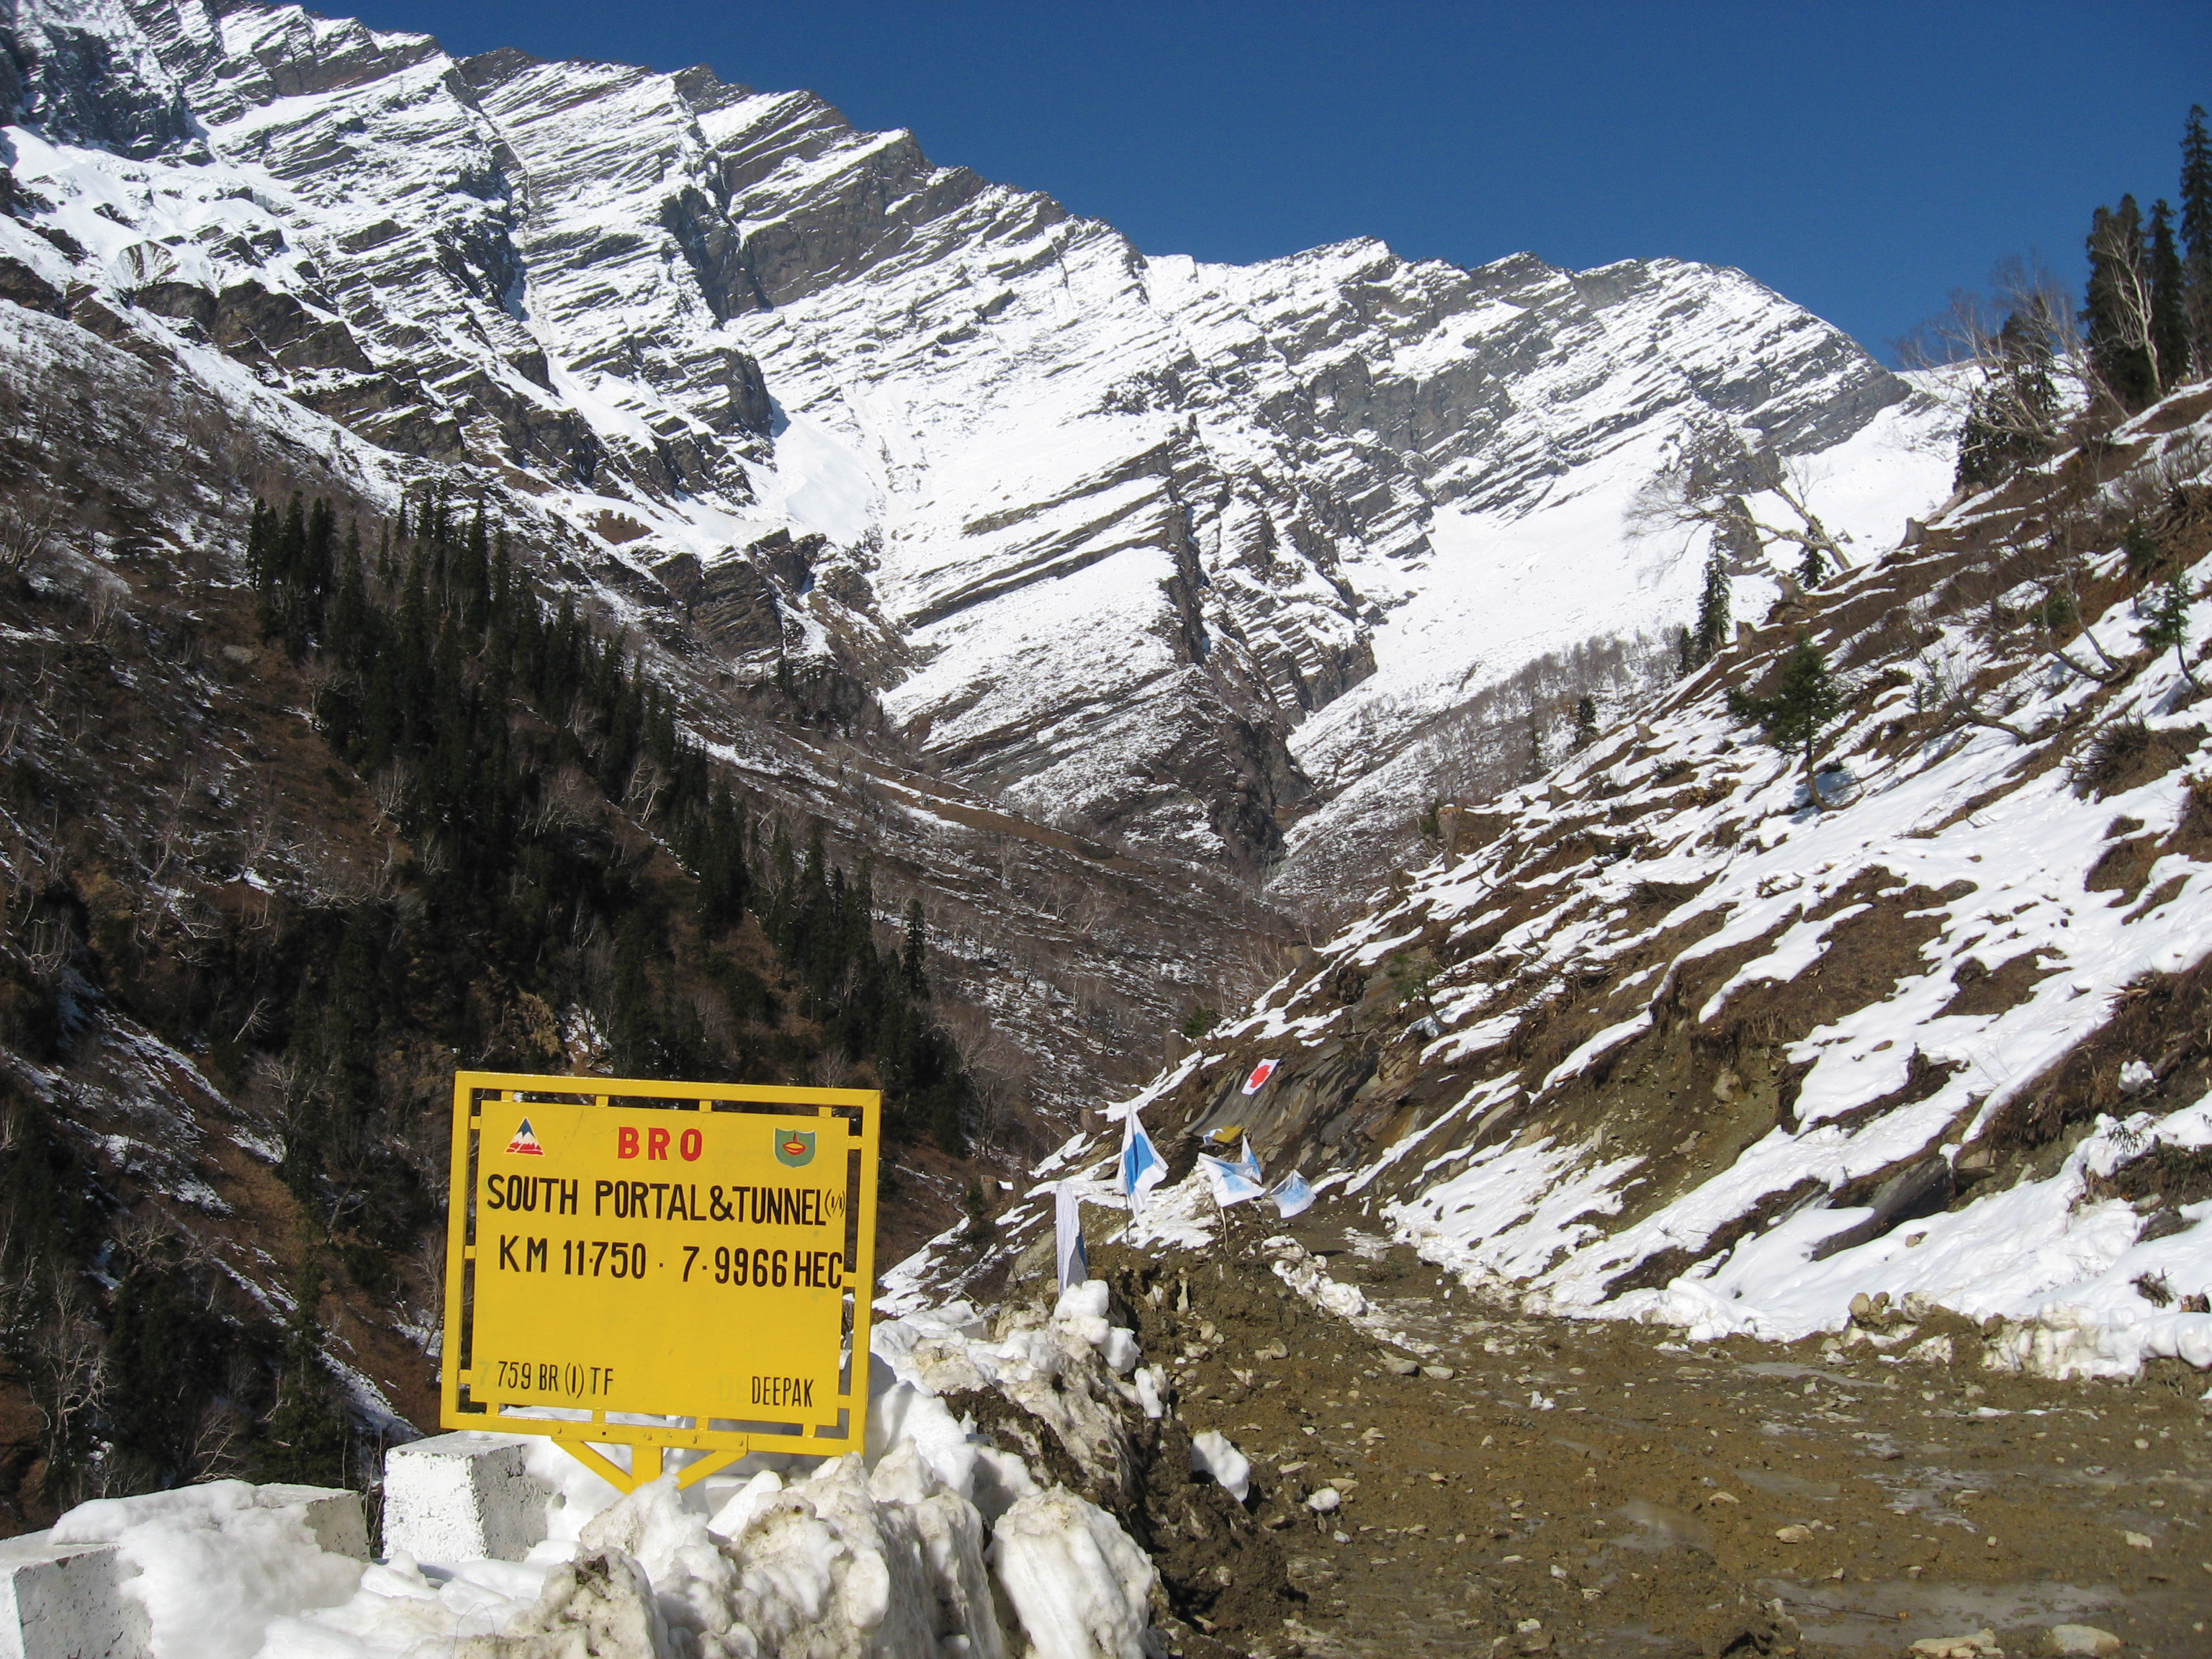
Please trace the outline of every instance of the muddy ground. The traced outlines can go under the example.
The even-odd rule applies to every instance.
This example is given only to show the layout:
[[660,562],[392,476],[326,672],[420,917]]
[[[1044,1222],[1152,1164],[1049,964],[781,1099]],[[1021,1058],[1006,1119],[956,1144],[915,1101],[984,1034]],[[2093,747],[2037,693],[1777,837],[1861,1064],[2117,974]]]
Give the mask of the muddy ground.
[[[1425,1354],[1378,1340],[1288,1295],[1248,1240],[1222,1256],[1147,1261],[1110,1249],[1093,1257],[1139,1323],[1146,1359],[1169,1365],[1179,1414],[1192,1431],[1218,1428],[1254,1461],[1253,1517],[1286,1565],[1291,1594],[1223,1598],[1214,1620],[1180,1621],[1179,1650],[1315,1656],[1567,1654],[1645,1656],[1776,1655],[1838,1659],[1910,1654],[1913,1642],[1989,1630],[2011,1656],[2049,1653],[2053,1625],[2089,1625],[2115,1635],[2129,1656],[2212,1655],[2212,1408],[2197,1399],[2211,1379],[2175,1366],[2131,1382],[2059,1383],[1981,1369],[1978,1335],[1961,1322],[1925,1324],[1885,1355],[1869,1342],[1683,1346],[1664,1328],[1516,1316],[1479,1304],[1402,1248],[1316,1227],[1304,1240]],[[1933,1333],[1953,1336],[1950,1363],[1897,1358]],[[1342,1496],[1340,1509],[1317,1516],[1305,1501],[1325,1486]],[[1274,1566],[1248,1549],[1245,1571]]]

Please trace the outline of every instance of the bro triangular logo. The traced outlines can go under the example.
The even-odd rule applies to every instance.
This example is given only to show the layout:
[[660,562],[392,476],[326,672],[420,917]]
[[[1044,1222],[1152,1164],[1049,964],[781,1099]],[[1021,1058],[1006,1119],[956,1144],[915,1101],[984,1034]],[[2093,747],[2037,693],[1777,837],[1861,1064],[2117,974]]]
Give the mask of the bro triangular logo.
[[530,1121],[526,1117],[506,1148],[507,1153],[515,1155],[543,1156],[544,1150],[535,1134]]
[[816,1135],[813,1131],[780,1130],[775,1133],[775,1155],[779,1162],[788,1167],[800,1167],[809,1163],[814,1156]]

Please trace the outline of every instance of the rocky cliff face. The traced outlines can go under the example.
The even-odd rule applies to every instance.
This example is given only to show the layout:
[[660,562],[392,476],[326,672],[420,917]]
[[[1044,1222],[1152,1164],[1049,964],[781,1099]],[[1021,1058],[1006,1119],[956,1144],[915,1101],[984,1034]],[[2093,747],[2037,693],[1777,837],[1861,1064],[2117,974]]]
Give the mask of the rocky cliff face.
[[[1435,713],[1550,644],[1671,621],[1695,580],[1684,548],[1622,551],[1623,494],[1693,424],[1721,419],[1780,455],[1822,455],[1924,410],[1848,339],[1735,272],[1660,259],[1569,274],[1522,255],[1470,272],[1356,241],[1244,269],[1151,258],[1048,198],[929,163],[908,133],[859,133],[818,99],[605,64],[543,64],[508,51],[457,62],[431,41],[281,8],[191,0],[12,0],[0,33],[13,217],[0,224],[9,293],[148,319],[398,458],[529,497],[574,531],[600,580],[642,616],[683,613],[710,586],[732,623],[708,640],[742,678],[810,658],[834,659],[951,775],[1026,815],[1123,836],[1181,860],[1255,872],[1281,854],[1285,828],[1389,757]],[[1570,596],[1521,591],[1528,537],[1595,562]],[[1888,500],[1867,520],[1886,536],[1900,515]]]

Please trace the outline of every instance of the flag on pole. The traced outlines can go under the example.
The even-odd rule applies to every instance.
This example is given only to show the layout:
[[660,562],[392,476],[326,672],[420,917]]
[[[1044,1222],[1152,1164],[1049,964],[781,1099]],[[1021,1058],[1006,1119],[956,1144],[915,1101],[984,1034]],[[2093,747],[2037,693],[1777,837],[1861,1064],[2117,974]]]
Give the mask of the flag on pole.
[[1087,1258],[1080,1223],[1080,1200],[1073,1182],[1064,1180],[1055,1184],[1054,1203],[1058,1288],[1061,1293],[1088,1280]]
[[1287,1219],[1300,1214],[1313,1205],[1316,1197],[1312,1188],[1298,1173],[1293,1171],[1284,1177],[1268,1194],[1283,1218]]
[[1127,1198],[1132,1216],[1140,1212],[1147,1192],[1166,1177],[1166,1167],[1140,1122],[1133,1108],[1124,1119],[1124,1133],[1119,1172],[1121,1190]]
[[1264,1187],[1266,1180],[1248,1135],[1243,1140],[1240,1156],[1234,1166],[1256,1185]]

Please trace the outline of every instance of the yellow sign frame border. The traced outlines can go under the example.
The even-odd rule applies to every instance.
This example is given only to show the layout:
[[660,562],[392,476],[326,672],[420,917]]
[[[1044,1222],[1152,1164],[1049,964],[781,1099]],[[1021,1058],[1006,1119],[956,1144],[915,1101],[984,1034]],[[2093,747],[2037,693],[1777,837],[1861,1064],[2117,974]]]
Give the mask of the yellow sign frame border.
[[[702,1451],[679,1471],[678,1486],[687,1486],[758,1449],[827,1456],[862,1449],[866,1425],[883,1097],[878,1091],[465,1072],[455,1073],[440,1379],[440,1424],[444,1429],[543,1435],[625,1492],[659,1477],[667,1449]],[[743,1107],[791,1107],[818,1114],[833,1108],[859,1109],[860,1162],[856,1261],[846,1277],[853,1292],[852,1361],[844,1437],[793,1442],[787,1436],[713,1429],[704,1417],[669,1412],[678,1422],[667,1425],[607,1423],[605,1410],[593,1410],[588,1421],[508,1415],[494,1399],[464,1406],[462,1390],[476,1391],[480,1380],[459,1364],[472,1314],[470,1271],[479,1247],[470,1241],[480,1160],[474,1153],[475,1120],[484,1096],[539,1096],[623,1110],[620,1102],[635,1100],[690,1101],[708,1110],[719,1102]],[[597,1449],[624,1445],[631,1449],[631,1468],[625,1470]]]

